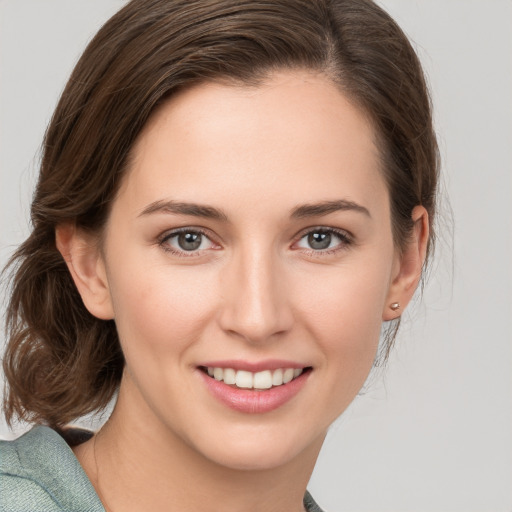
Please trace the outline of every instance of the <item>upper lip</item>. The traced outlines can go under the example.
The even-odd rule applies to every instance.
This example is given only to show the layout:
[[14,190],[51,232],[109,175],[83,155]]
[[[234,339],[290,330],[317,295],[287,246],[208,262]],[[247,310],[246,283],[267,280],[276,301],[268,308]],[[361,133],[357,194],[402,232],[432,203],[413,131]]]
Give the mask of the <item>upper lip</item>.
[[234,360],[227,360],[207,361],[200,364],[199,367],[207,367],[230,368],[237,370],[242,370],[255,373],[260,371],[281,369],[285,368],[302,369],[310,366],[294,361],[287,360],[267,359],[269,360],[256,361]]

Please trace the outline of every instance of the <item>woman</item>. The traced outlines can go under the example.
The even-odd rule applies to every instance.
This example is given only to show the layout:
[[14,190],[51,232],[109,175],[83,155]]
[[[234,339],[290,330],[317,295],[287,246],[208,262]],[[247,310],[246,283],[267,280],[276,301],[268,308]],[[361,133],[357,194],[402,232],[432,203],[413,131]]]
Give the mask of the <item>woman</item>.
[[[2,480],[7,510],[320,510],[305,490],[328,427],[344,411],[363,384],[376,358],[386,359],[400,316],[415,291],[432,242],[437,176],[437,151],[427,91],[417,57],[399,27],[370,1],[135,1],[130,2],[98,32],[75,68],[48,129],[39,181],[32,207],[33,233],[15,254],[12,296],[8,313],[9,342],[3,363],[9,386],[5,407],[8,422],[16,417],[53,428],[37,427],[15,442],[2,445]],[[103,408],[117,392],[116,406],[107,424],[93,436],[65,428],[76,417]],[[378,355],[379,338],[384,321],[388,331]]]

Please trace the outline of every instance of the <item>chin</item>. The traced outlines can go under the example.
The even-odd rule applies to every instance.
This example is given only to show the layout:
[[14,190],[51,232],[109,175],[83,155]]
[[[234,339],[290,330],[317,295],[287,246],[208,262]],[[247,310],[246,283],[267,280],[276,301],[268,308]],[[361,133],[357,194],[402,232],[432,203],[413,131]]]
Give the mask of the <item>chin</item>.
[[262,449],[259,446],[258,449],[239,451],[233,451],[229,453],[212,453],[209,460],[223,467],[238,471],[262,471],[271,470],[285,466],[293,461],[298,454],[291,451],[276,450],[268,449]]
[[195,445],[194,449],[215,464],[234,470],[245,471],[259,471],[270,470],[285,466],[305,457],[311,457],[315,460],[327,432],[322,432],[321,435],[312,438],[304,436],[305,432],[301,432],[301,436],[290,436],[288,431],[284,433],[270,431],[263,428],[259,429],[252,428],[250,432],[241,433],[240,435],[232,434],[224,438],[218,436],[211,440],[202,439],[200,443]]

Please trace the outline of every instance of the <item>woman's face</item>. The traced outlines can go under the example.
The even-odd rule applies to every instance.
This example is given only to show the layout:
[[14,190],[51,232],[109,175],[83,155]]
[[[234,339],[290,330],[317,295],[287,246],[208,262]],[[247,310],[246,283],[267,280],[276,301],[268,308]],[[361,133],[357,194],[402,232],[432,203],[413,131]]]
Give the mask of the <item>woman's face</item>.
[[127,364],[120,393],[127,410],[143,418],[148,431],[160,433],[184,443],[200,455],[228,467],[254,469],[276,467],[321,444],[329,425],[345,410],[365,381],[375,356],[382,320],[394,298],[389,290],[400,264],[392,240],[388,192],[380,168],[374,130],[365,116],[325,77],[304,72],[284,72],[271,76],[264,85],[249,88],[206,83],[180,93],[162,106],[146,126],[134,149],[134,159],[113,206],[106,230],[102,260],[108,295]]

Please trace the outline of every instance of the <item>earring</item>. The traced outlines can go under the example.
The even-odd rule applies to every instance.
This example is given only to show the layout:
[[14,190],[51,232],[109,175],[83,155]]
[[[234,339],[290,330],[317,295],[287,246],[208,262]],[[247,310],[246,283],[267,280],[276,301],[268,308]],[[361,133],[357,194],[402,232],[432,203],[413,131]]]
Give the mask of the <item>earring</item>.
[[396,311],[400,308],[400,304],[399,302],[395,302],[391,304],[389,305],[391,306],[389,306],[391,310]]

